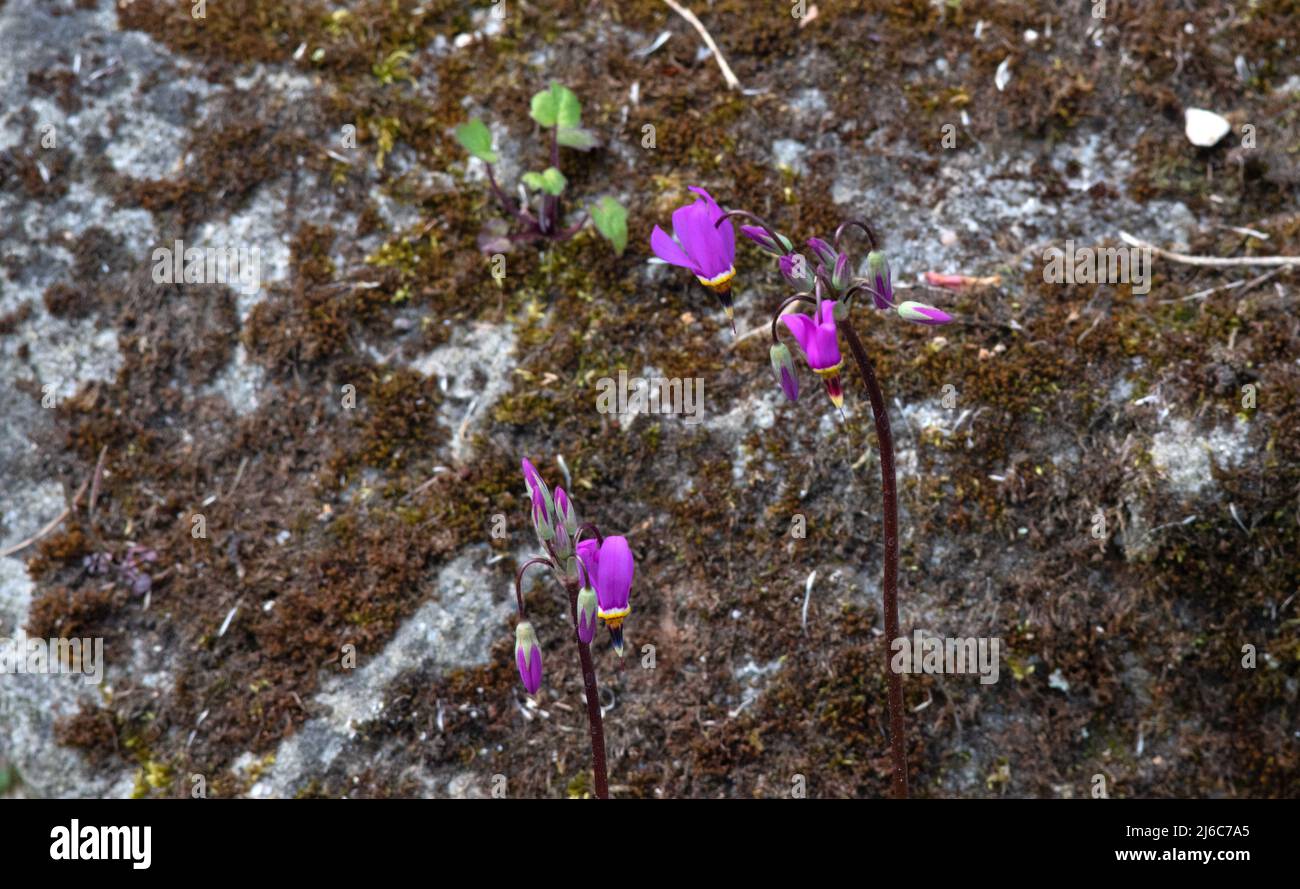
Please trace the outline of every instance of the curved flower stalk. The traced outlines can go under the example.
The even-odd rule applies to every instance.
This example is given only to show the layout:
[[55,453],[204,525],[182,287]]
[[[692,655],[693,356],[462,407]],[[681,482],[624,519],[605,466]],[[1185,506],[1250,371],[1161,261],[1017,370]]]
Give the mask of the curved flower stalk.
[[490,187],[501,209],[510,222],[493,220],[486,224],[479,238],[479,247],[486,253],[506,252],[518,242],[565,241],[577,234],[590,218],[597,231],[622,255],[627,243],[627,211],[614,197],[603,196],[574,226],[562,228],[561,198],[569,183],[561,170],[561,146],[585,152],[596,147],[600,142],[591,131],[581,126],[581,106],[576,94],[554,81],[548,89],[536,93],[531,100],[530,115],[543,130],[549,132],[550,163],[545,170],[522,173],[518,201],[508,197],[496,180],[495,165],[498,160],[490,129],[477,117],[456,128],[455,136],[464,149],[485,164]]
[[[564,489],[557,488],[553,495],[531,462],[525,457],[521,462],[530,505],[530,514],[539,545],[545,554],[528,559],[521,567],[515,579],[517,614],[515,657],[522,683],[529,695],[537,695],[543,680],[542,657],[534,626],[527,619],[521,581],[529,568],[535,565],[546,566],[567,594],[583,676],[591,743],[596,797],[602,799],[609,798],[602,715],[590,647],[595,634],[598,619],[604,621],[617,654],[623,655],[623,621],[630,613],[630,587],[636,567],[625,537],[603,536],[593,523],[580,524],[576,510]],[[589,531],[596,539],[581,539]]]
[[[791,350],[778,336],[778,322],[784,325],[798,345],[809,368],[822,379],[831,402],[838,410],[843,402],[842,372],[844,364],[839,345],[840,332],[844,335],[867,390],[877,434],[882,482],[884,555],[882,595],[887,644],[899,637],[897,594],[898,554],[898,514],[892,433],[885,403],[873,366],[849,317],[855,300],[861,294],[869,295],[875,310],[896,312],[903,320],[937,326],[953,320],[940,309],[913,301],[897,302],[894,297],[889,265],[869,225],[857,219],[841,223],[831,240],[814,237],[805,242],[806,251],[796,251],[792,241],[756,215],[739,209],[717,214],[714,225],[721,231],[736,216],[750,221],[740,231],[760,249],[778,258],[780,275],[796,291],[778,306],[771,320],[771,364],[784,394],[792,402],[799,397],[799,385]],[[891,669],[891,646],[885,646],[893,796],[904,799],[908,793],[901,676]],[[852,257],[842,246],[845,234],[856,227],[868,238],[867,278],[855,277]],[[811,313],[784,313],[794,302],[811,306]]]

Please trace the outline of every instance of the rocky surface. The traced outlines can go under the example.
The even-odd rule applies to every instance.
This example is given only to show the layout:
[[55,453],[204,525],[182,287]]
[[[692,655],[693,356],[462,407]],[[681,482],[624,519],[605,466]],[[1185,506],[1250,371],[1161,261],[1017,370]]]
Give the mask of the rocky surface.
[[[918,796],[1088,796],[1103,775],[1111,796],[1296,796],[1300,651],[1298,536],[1300,377],[1294,272],[1277,266],[1205,268],[1157,258],[1149,294],[1127,282],[1052,285],[1044,275],[1047,247],[1117,245],[1124,231],[1173,251],[1239,257],[1300,254],[1300,68],[1286,3],[1226,4],[1226,17],[1172,8],[1063,15],[1055,5],[841,3],[805,23],[734,0],[697,5],[745,88],[730,92],[692,30],[660,4],[513,6],[503,20],[457,3],[212,3],[201,20],[174,3],[6,1],[0,13],[0,359],[11,408],[0,435],[0,635],[103,637],[106,677],[0,675],[0,793],[25,796],[306,796],[579,796],[590,793],[581,682],[560,597],[539,581],[528,589],[548,668],[541,699],[524,696],[512,660],[513,576],[532,546],[517,461],[530,454],[553,485],[567,481],[584,517],[629,536],[638,558],[629,660],[598,654],[615,796],[784,796],[800,774],[816,796],[882,796],[887,789],[877,467],[869,413],[851,372],[844,416],[833,412],[807,374],[800,402],[789,405],[769,379],[764,329],[783,291],[767,257],[741,246],[736,340],[713,300],[679,270],[646,263],[648,236],[697,183],[801,237],[829,234],[844,217],[868,217],[883,236],[901,293],[948,309],[957,323],[923,331],[877,313],[860,322],[892,403],[901,490],[904,630],[1004,640],[999,683],[962,676],[908,676],[909,757]],[[621,258],[589,231],[550,249],[521,245],[496,281],[474,240],[493,211],[481,163],[467,160],[450,132],[472,114],[492,125],[506,183],[536,160],[527,98],[553,77],[575,87],[602,148],[566,159],[575,222],[582,204],[611,193],[630,207],[631,241]],[[619,373],[703,380],[702,419],[598,414],[596,383]],[[258,285],[155,281],[155,250],[175,244],[258,251]],[[1197,148],[1183,134],[1186,107],[1217,109],[1234,128],[1219,145]],[[957,293],[927,286],[925,271],[991,279]],[[143,589],[128,568],[134,546],[154,553]]]

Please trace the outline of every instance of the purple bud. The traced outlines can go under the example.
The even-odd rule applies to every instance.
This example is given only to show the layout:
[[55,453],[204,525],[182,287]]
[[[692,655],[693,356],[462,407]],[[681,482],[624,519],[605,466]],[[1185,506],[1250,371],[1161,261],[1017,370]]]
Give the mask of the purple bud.
[[868,256],[868,270],[871,281],[871,285],[874,289],[873,300],[877,309],[886,309],[892,307],[893,303],[892,284],[889,265],[882,251],[871,251]]
[[797,401],[798,395],[798,382],[795,373],[795,367],[790,350],[784,344],[778,343],[772,346],[770,352],[772,367],[787,398],[791,402]]
[[795,253],[782,256],[779,262],[780,271],[785,280],[800,292],[810,292],[814,285],[814,277],[806,259],[802,254]]
[[564,560],[568,558],[572,553],[572,540],[564,524],[557,522],[554,526],[554,531],[555,535],[554,542],[555,554],[559,559]]
[[547,506],[539,491],[533,494],[531,511],[533,524],[539,538],[542,542],[554,539],[555,531]]
[[831,283],[833,288],[838,291],[843,291],[849,283],[850,276],[849,259],[848,254],[840,254],[835,263],[831,276]]
[[550,491],[533,465],[527,458],[523,458],[521,462],[526,485],[531,498],[536,500],[539,493],[553,522],[553,504]]
[[783,256],[791,252],[793,248],[792,242],[779,232],[775,234],[780,241],[775,241],[765,228],[745,224],[741,229],[742,233],[749,238],[764,251],[777,256]]
[[524,686],[529,695],[536,695],[541,685],[542,673],[542,656],[533,627],[529,621],[521,621],[516,628],[516,662]]
[[554,504],[557,524],[563,524],[570,537],[576,535],[579,524],[576,512],[566,492],[561,488],[557,488],[554,497]]
[[818,261],[828,269],[834,267],[838,258],[838,254],[831,245],[822,239],[818,238],[811,238],[806,242],[808,247],[812,250]]
[[597,624],[597,618],[598,606],[596,594],[593,588],[586,585],[579,593],[577,601],[577,635],[584,644],[590,645],[594,637]]
[[899,315],[906,320],[933,326],[946,324],[952,321],[951,316],[940,310],[918,302],[906,301],[899,305],[897,310]]
[[525,457],[521,461],[521,465],[526,484],[531,492],[538,487],[545,487],[541,479],[539,474],[529,459]]

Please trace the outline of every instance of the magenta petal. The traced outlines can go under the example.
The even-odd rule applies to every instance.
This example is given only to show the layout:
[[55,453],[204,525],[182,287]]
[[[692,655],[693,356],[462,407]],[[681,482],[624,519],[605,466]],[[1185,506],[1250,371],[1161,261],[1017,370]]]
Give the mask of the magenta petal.
[[539,477],[538,473],[534,466],[529,459],[525,457],[521,461],[522,471],[527,485],[531,490],[538,487],[536,481]]
[[525,647],[521,646],[516,649],[517,664],[522,682],[528,695],[536,695],[541,686],[542,672],[542,659],[540,649],[535,646]]
[[822,300],[817,321],[812,317],[798,313],[782,316],[781,320],[795,337],[801,348],[810,367],[817,370],[833,367],[841,362],[841,355],[838,344],[836,327],[833,315],[835,300]]
[[531,685],[530,694],[536,694],[541,685],[542,675],[542,656],[539,648],[533,647],[530,653],[529,664],[529,678]]
[[593,539],[588,538],[579,541],[576,552],[584,571],[586,584],[594,587],[599,565],[599,550],[597,542]]
[[715,235],[709,216],[707,205],[701,199],[675,210],[672,218],[674,233],[686,254],[690,257],[691,267],[696,274],[705,277],[710,277],[718,272],[708,273],[714,263],[712,241]]
[[673,216],[674,230],[684,249],[691,258],[696,275],[710,280],[732,269],[734,257],[734,234],[726,223],[720,230],[713,225],[717,216],[702,198],[692,204],[678,209]]
[[605,537],[600,550],[596,589],[599,604],[602,610],[608,611],[626,608],[628,604],[631,585],[634,573],[634,562],[630,549],[625,538],[618,536]]
[[781,372],[781,383],[784,393],[789,401],[794,402],[798,400],[798,379],[786,367],[782,367]]
[[816,326],[811,317],[800,313],[793,313],[781,316],[781,321],[795,338],[801,348],[807,353]]
[[655,226],[651,238],[651,245],[656,256],[668,263],[693,270],[694,264],[684,250],[659,226]]
[[730,218],[718,225],[719,221],[725,214],[717,203],[704,188],[691,186],[689,190],[701,196],[707,204],[709,221],[717,235],[717,246],[721,253],[721,258],[725,263],[720,271],[725,271],[734,264],[735,254],[735,238],[734,229]]

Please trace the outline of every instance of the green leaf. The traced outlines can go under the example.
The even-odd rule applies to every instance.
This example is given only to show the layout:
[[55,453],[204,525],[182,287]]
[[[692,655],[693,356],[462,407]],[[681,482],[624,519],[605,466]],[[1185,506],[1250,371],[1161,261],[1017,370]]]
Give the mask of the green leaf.
[[555,125],[557,112],[555,99],[549,89],[537,93],[532,98],[530,108],[530,114],[537,123],[543,127],[550,127]]
[[610,241],[620,256],[624,251],[628,242],[627,210],[613,197],[604,196],[592,211],[592,220],[598,232]]
[[566,87],[553,82],[549,88],[534,95],[531,100],[530,113],[534,120],[540,125],[547,128],[557,126],[563,129],[579,127],[581,119],[581,106],[575,94]]
[[459,143],[472,155],[482,160],[486,163],[496,163],[499,157],[492,148],[492,136],[486,125],[479,118],[475,118],[456,128],[455,135]]
[[598,144],[598,140],[592,132],[586,129],[574,127],[576,128],[562,128],[558,130],[557,139],[560,145],[584,151],[589,150]]
[[557,168],[549,167],[543,173],[531,172],[524,173],[521,178],[524,184],[529,188],[535,191],[541,191],[549,195],[556,196],[560,195],[567,185],[567,180]]
[[551,167],[543,172],[542,177],[543,181],[542,186],[542,190],[549,195],[556,196],[560,195],[564,190],[567,185],[567,179],[556,167]]
[[551,89],[557,104],[557,125],[562,129],[576,128],[581,124],[581,105],[576,95],[569,89],[557,83],[553,83]]

